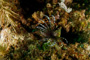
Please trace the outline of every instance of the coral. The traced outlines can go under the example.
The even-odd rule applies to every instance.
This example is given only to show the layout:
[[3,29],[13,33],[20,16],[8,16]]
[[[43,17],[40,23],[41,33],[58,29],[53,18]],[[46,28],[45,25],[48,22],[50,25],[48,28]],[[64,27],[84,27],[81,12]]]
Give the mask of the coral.
[[[38,0],[34,0],[30,2],[29,1],[29,0],[25,1],[27,0],[0,0],[0,59],[7,60],[90,60],[90,39],[90,17],[87,13],[86,15],[87,10],[85,6],[85,10],[83,7],[81,3],[77,2],[77,0],[43,0],[42,1]],[[76,9],[76,8],[73,7],[77,6],[74,4],[78,4],[81,5],[81,6]],[[88,3],[87,0],[83,2],[86,3]],[[82,1],[80,0],[78,0],[78,1]],[[81,9],[82,7],[83,9],[83,10]],[[36,5],[39,4],[41,5]],[[71,7],[73,8],[69,8],[70,7]],[[33,2],[35,3],[32,3]]]
[[[0,46],[7,48],[3,51],[5,51],[3,54],[10,48],[10,46],[14,45],[15,47],[19,41],[20,42],[24,40],[28,40],[29,39],[30,41],[30,34],[26,32],[24,31],[26,31],[22,26],[20,20],[21,22],[20,15],[21,10],[18,9],[18,6],[15,5],[19,5],[19,2],[16,0],[11,1],[7,0],[0,0],[0,15],[1,13],[0,18],[0,25],[1,29],[0,34]],[[29,38],[27,38],[28,35]],[[26,38],[28,39],[25,39]]]
[[68,7],[64,4],[65,0],[61,0],[61,3],[58,3],[60,7],[61,8],[62,8],[68,13],[70,13],[72,10],[72,8],[66,8]]

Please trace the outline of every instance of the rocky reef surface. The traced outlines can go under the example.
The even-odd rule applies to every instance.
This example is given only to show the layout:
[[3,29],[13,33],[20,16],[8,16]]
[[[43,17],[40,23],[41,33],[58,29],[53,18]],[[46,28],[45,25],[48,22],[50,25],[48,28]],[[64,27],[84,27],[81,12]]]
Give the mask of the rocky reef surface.
[[90,1],[86,0],[85,1],[83,0],[30,0],[0,0],[0,60],[90,60],[90,8],[89,3]]

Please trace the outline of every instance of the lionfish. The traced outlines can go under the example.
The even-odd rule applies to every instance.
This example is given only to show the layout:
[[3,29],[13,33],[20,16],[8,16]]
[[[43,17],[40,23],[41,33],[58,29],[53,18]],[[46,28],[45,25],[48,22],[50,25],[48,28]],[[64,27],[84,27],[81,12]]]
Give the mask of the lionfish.
[[43,22],[43,24],[41,23],[37,23],[39,24],[35,27],[40,30],[40,34],[45,38],[42,39],[45,39],[40,41],[45,41],[50,39],[52,39],[48,42],[53,41],[55,42],[53,43],[49,46],[54,46],[56,44],[56,40],[60,40],[58,41],[62,42],[62,40],[65,40],[67,44],[68,43],[67,39],[63,38],[65,37],[60,37],[61,31],[61,26],[58,25],[54,15],[51,15],[51,19],[49,16],[45,15],[44,14],[44,18],[47,18],[45,19],[38,19]]

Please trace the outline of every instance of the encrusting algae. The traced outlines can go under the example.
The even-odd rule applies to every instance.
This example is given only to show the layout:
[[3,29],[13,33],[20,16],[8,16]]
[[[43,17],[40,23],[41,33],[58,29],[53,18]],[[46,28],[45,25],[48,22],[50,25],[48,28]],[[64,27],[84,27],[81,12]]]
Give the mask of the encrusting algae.
[[[21,2],[17,0],[0,0],[0,59],[3,60],[90,60],[90,40],[90,21],[90,17],[86,12],[90,13],[87,9],[83,9],[79,10],[81,8],[79,7],[78,7],[79,9],[76,9],[72,7],[76,5],[74,4],[78,4],[78,3],[72,0],[45,0],[39,1],[41,0],[34,0],[41,3],[45,2],[46,6],[43,7],[42,10],[36,11],[36,10],[26,18],[26,16],[24,16],[24,13],[28,13],[28,7],[26,6],[27,7],[26,11],[22,8],[21,7]],[[26,2],[28,3],[27,0]]]

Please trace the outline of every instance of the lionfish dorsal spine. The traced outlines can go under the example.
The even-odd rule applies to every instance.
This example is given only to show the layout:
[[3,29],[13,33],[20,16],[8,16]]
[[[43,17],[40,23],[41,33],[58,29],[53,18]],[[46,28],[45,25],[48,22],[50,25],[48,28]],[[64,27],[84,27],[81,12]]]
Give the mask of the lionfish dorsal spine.
[[52,16],[54,21],[54,25],[55,23],[55,18],[53,14]]
[[48,29],[49,27],[45,21],[41,19],[40,19],[46,26]]

